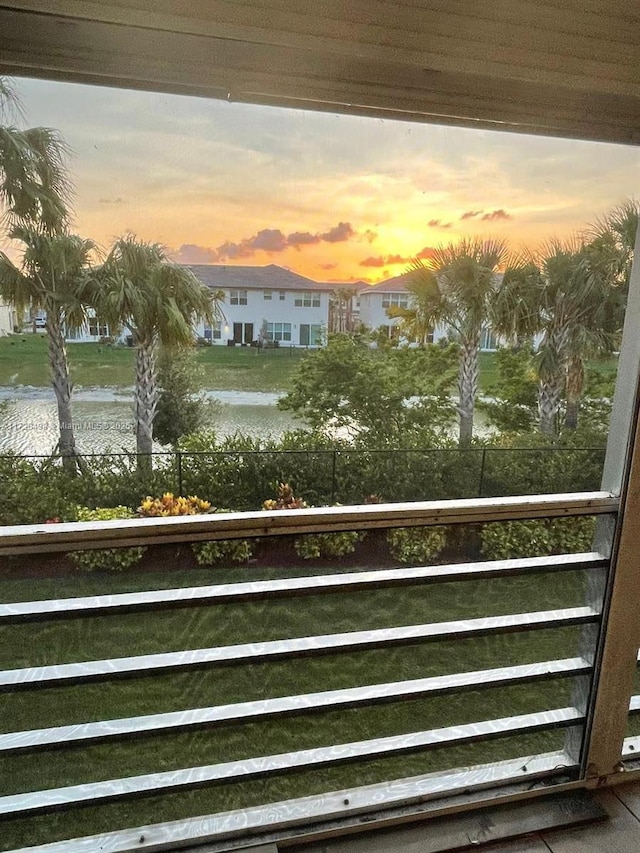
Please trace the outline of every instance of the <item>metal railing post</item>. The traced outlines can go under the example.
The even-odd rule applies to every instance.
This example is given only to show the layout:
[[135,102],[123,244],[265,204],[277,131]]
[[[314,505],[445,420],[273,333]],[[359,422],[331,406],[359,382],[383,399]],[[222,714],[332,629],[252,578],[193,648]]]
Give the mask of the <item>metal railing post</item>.
[[486,457],[486,452],[487,448],[486,447],[482,449],[481,468],[480,466],[479,482],[478,497],[483,497],[483,486],[484,476]]
[[183,494],[182,461],[182,454],[180,450],[176,450],[176,468],[178,487],[178,494],[181,495]]
[[332,454],[332,469],[331,492],[331,504],[335,504],[336,490],[336,472],[337,452],[334,447]]

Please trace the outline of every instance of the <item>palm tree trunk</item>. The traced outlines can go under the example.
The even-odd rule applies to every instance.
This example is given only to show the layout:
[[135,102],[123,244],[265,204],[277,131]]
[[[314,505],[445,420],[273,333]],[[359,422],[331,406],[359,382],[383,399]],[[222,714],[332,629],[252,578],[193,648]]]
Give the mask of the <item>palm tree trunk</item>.
[[478,384],[479,336],[475,336],[469,339],[461,341],[460,348],[458,385],[459,397],[459,445],[469,445],[473,436],[473,423],[475,400],[477,394]]
[[136,366],[135,411],[136,427],[136,451],[138,455],[138,471],[149,472],[151,467],[153,444],[153,425],[156,413],[158,394],[155,349],[155,341],[147,339],[137,341]]
[[557,381],[552,377],[545,379],[541,378],[539,383],[538,398],[539,430],[542,434],[551,437],[555,435],[560,396]]
[[71,385],[66,350],[62,328],[61,318],[54,307],[50,306],[47,310],[46,329],[47,333],[49,361],[52,377],[52,384],[56,399],[58,416],[59,432],[59,442],[58,447],[65,469],[71,473],[77,473],[76,450],[71,407]]
[[552,356],[546,369],[541,370],[539,377],[538,407],[539,415],[539,427],[542,434],[552,437],[556,435],[559,408],[566,382],[566,355],[568,332],[565,324],[558,323],[548,334],[548,342],[546,343]]
[[578,420],[580,401],[584,387],[584,382],[585,378],[583,361],[581,357],[577,355],[573,355],[569,361],[567,371],[567,379],[566,390],[567,402],[565,420],[565,428],[575,430],[578,425]]

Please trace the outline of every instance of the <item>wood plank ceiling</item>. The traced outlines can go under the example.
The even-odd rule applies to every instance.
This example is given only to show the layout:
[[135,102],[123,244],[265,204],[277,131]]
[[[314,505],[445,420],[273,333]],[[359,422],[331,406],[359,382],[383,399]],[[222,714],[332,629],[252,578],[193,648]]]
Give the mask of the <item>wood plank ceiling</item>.
[[339,0],[23,0],[0,4],[0,72],[175,92],[262,103],[619,142],[640,144],[640,0]]

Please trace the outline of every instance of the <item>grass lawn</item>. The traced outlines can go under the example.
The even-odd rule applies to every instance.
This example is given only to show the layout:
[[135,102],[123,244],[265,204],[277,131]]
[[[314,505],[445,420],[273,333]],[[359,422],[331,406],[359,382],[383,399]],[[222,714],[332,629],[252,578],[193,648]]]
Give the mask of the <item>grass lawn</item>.
[[[289,390],[294,371],[307,354],[307,350],[283,348],[261,351],[247,347],[223,347],[213,346],[198,349],[197,357],[204,370],[204,388],[219,390],[262,391],[276,392]],[[90,343],[67,345],[73,381],[76,387],[131,387],[134,382],[134,349]],[[29,385],[48,388],[50,384],[48,369],[46,339],[44,335],[29,334],[0,338],[0,386],[15,385]],[[492,353],[480,353],[480,386],[483,391],[495,381],[495,359]],[[616,359],[594,364],[601,373],[614,372],[616,365]]]
[[[583,603],[583,575],[579,572],[552,572],[545,575],[454,583],[260,601],[9,626],[0,631],[0,665],[13,668],[421,623],[571,606]],[[5,693],[0,696],[0,717],[3,732],[237,702],[545,660],[576,654],[580,628],[566,628],[322,656],[249,665],[211,667],[179,673],[59,688]],[[2,794],[122,777],[385,736],[565,706],[569,701],[571,680],[555,680],[402,702],[156,736],[11,756],[3,760]],[[562,747],[564,732],[552,731],[302,772],[54,814],[3,823],[0,849],[200,814],[204,814],[476,763],[530,755]],[[168,558],[158,574],[78,574],[46,579],[0,577],[0,601],[184,586],[314,573],[313,569],[252,568],[183,570]]]
[[[198,350],[198,360],[204,369],[204,387],[219,390],[271,391],[285,390],[289,387],[291,375],[307,351],[298,349],[274,349],[259,353],[257,349],[240,347],[203,347]],[[134,383],[134,349],[128,347],[103,345],[95,343],[72,343],[67,346],[73,383],[78,387],[131,387]],[[0,338],[0,385],[29,385],[47,388],[50,384],[48,368],[46,336],[30,334]]]

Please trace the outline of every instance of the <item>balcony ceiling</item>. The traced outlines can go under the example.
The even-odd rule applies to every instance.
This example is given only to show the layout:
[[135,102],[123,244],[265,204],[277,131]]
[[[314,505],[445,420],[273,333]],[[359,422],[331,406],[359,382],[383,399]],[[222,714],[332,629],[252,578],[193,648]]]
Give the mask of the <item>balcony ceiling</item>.
[[633,0],[313,0],[42,0],[0,3],[0,72],[217,97],[232,100],[297,107],[638,144],[640,140],[640,2]]

